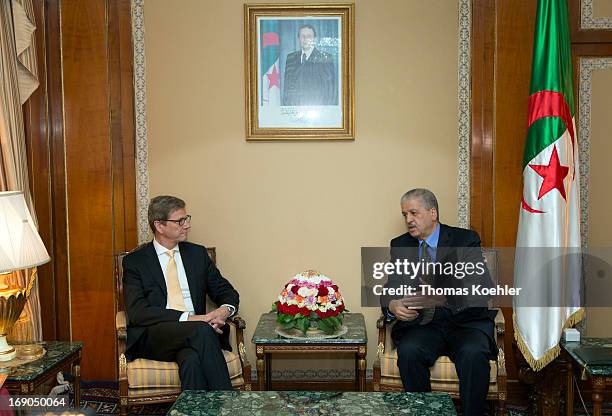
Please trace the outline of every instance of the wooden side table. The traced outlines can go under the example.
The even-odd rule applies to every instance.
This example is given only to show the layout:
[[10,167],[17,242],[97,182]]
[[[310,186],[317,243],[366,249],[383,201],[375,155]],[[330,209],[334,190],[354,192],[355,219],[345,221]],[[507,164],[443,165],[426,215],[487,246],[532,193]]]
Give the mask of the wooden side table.
[[3,386],[12,394],[23,395],[27,395],[38,394],[43,395],[48,393],[44,388],[44,384],[55,378],[58,371],[70,371],[74,376],[74,385],[75,405],[76,409],[80,407],[80,366],[83,343],[79,342],[49,341],[37,343],[47,350],[46,354],[39,359],[28,363],[9,368],[10,372]]
[[585,347],[593,347],[610,348],[612,351],[612,338],[592,338],[583,338],[578,342],[571,342],[561,341],[561,345],[569,356],[567,365],[566,415],[573,415],[574,388],[573,383],[574,363],[576,363],[592,381],[593,388],[592,399],[594,416],[601,416],[601,409],[606,385],[612,385],[612,360],[609,364],[595,365],[591,365],[585,362],[580,355],[579,349]]
[[367,338],[364,317],[359,313],[346,313],[342,324],[348,327],[347,333],[337,338],[321,339],[299,339],[283,338],[275,332],[276,324],[276,313],[272,312],[261,315],[252,340],[256,347],[258,384],[259,390],[271,390],[271,361],[273,353],[301,353],[305,354],[316,353],[353,353],[355,357],[355,391],[365,391],[366,356],[367,352]]

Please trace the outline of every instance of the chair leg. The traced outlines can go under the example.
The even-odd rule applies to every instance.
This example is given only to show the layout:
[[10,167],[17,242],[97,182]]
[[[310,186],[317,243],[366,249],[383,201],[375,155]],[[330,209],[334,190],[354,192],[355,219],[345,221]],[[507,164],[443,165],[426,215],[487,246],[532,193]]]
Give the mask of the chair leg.
[[498,416],[505,416],[507,415],[506,404],[505,399],[499,399],[497,402],[497,412],[496,412]]
[[120,416],[127,416],[128,414],[128,405],[121,403],[120,406]]

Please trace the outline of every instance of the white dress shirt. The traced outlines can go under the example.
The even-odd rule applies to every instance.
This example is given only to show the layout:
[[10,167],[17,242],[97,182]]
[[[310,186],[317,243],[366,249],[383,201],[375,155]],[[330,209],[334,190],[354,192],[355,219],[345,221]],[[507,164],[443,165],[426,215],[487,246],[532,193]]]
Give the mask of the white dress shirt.
[[305,56],[306,54],[305,59],[307,62],[314,49],[314,48],[315,47],[311,48],[307,51],[304,51],[302,48],[301,62],[303,65],[304,61],[304,54]]
[[[195,312],[186,274],[178,246],[177,244],[172,250],[174,253],[174,257],[176,264],[179,283],[187,311],[186,311],[179,317],[179,321],[187,321],[190,314],[195,316]],[[169,250],[154,239],[153,238],[153,243],[163,274],[165,280],[167,285],[167,269],[170,258],[166,253],[171,250]],[[222,306],[226,306],[230,312],[230,317],[234,314],[236,310],[235,306],[227,304],[220,305]],[[165,309],[170,309],[168,303]]]

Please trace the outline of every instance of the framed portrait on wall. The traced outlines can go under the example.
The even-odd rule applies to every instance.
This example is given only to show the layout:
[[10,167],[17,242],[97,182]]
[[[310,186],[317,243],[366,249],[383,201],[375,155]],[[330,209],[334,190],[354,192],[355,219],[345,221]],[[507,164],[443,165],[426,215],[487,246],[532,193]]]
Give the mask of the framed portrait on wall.
[[324,140],[354,139],[354,5],[350,3],[328,3],[324,4],[245,4],[245,38],[246,134],[247,140],[301,140],[305,139]]

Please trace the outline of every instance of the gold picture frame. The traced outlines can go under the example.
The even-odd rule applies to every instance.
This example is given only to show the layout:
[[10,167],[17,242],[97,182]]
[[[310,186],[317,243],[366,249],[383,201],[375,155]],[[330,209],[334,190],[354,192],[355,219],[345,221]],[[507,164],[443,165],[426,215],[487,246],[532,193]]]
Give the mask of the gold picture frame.
[[319,4],[244,4],[245,46],[246,140],[354,140],[354,3],[323,3]]

